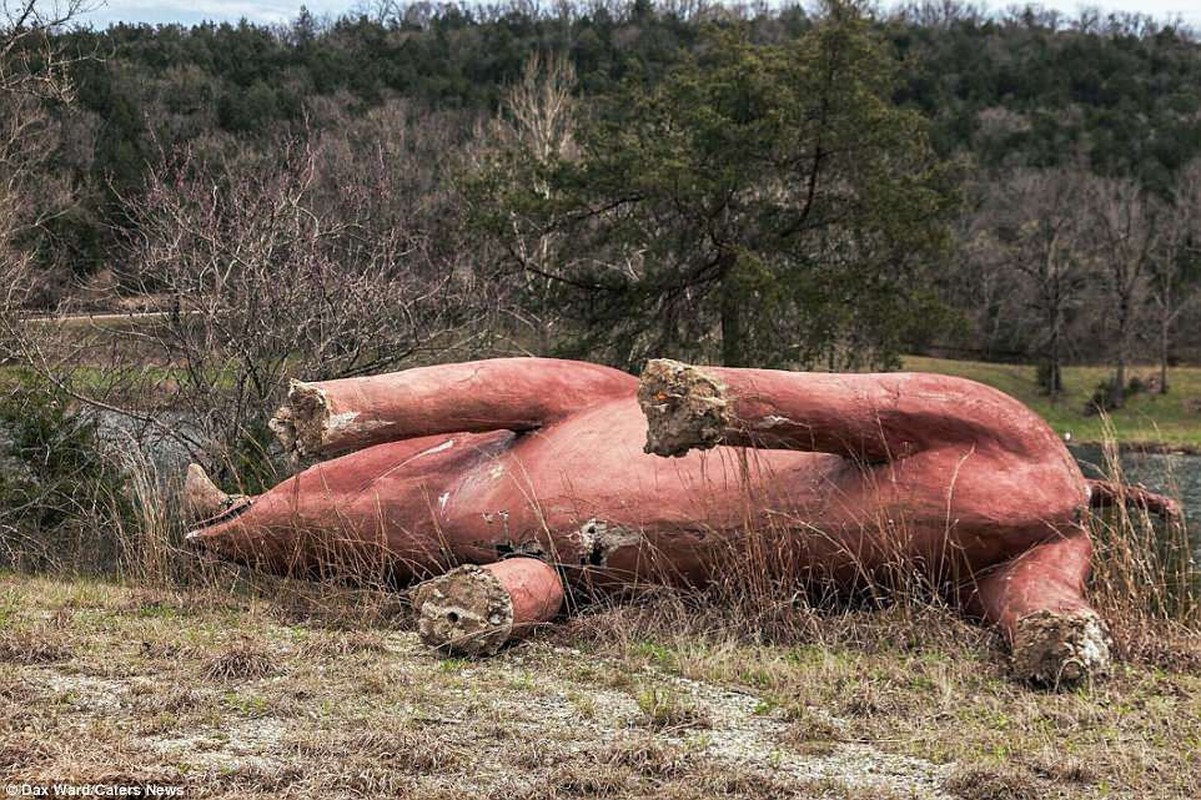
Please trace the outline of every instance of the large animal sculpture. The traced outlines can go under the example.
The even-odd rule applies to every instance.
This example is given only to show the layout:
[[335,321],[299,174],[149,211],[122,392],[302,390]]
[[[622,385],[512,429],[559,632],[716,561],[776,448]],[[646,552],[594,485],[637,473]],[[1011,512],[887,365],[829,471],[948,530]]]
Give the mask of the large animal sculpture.
[[287,449],[302,459],[324,459],[257,497],[228,497],[197,468],[190,468],[186,497],[206,518],[188,538],[216,555],[276,572],[309,575],[377,570],[400,585],[417,583],[414,604],[422,637],[432,645],[473,654],[492,653],[507,639],[559,614],[565,592],[596,593],[649,584],[704,585],[730,568],[730,559],[752,542],[807,585],[851,591],[906,571],[919,573],[971,616],[999,627],[1012,647],[1016,674],[1034,682],[1068,684],[1100,674],[1111,660],[1107,627],[1083,596],[1092,547],[1084,521],[1090,505],[1111,501],[1112,487],[1086,480],[1058,437],[1030,409],[999,391],[966,380],[925,374],[826,374],[691,366],[667,360],[650,361],[640,379],[607,367],[563,360],[514,358],[426,367],[378,376],[293,385],[272,426]]

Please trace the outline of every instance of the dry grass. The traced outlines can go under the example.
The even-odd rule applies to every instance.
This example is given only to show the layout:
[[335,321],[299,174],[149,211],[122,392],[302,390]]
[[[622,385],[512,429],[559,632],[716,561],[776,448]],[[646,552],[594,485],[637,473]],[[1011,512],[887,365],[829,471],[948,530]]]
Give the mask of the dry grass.
[[969,767],[955,771],[944,784],[947,791],[964,800],[1040,800],[1044,795],[1041,788],[1028,770],[1019,767],[993,768]]
[[656,731],[679,731],[694,728],[708,728],[712,724],[704,709],[694,700],[686,696],[676,688],[649,684],[639,689],[635,699],[642,714],[642,724]]
[[22,665],[47,664],[65,660],[71,656],[70,647],[63,643],[53,629],[43,626],[29,630],[8,631],[0,633],[0,663],[5,662]]
[[[955,765],[944,790],[960,797],[1201,797],[1201,613],[1199,576],[1186,530],[1123,508],[1092,521],[1096,546],[1090,597],[1111,627],[1119,660],[1111,678],[1065,693],[1034,691],[1012,680],[1008,655],[998,635],[966,622],[938,600],[938,590],[903,560],[850,603],[797,587],[785,558],[754,541],[728,557],[720,582],[704,592],[676,593],[657,588],[627,603],[595,607],[563,627],[560,639],[625,664],[630,673],[649,666],[687,678],[755,692],[764,699],[764,711],[791,720],[779,739],[783,747],[805,755],[824,756],[849,744],[866,743],[897,753]],[[1123,481],[1115,449],[1110,446],[1110,479]]]
[[263,678],[276,672],[277,667],[272,654],[255,641],[243,640],[207,659],[204,671],[205,678],[211,681],[247,680]]
[[[615,634],[606,646],[599,635],[588,638],[594,651],[624,661],[632,671],[654,663],[688,678],[754,690],[765,700],[765,712],[792,720],[781,733],[781,746],[809,756],[827,754],[844,742],[866,742],[895,752],[953,764],[976,765],[1009,785],[1020,775],[1038,796],[1196,797],[1201,786],[1201,760],[1195,743],[1201,742],[1201,677],[1189,669],[1124,662],[1109,681],[1069,693],[1035,692],[1009,679],[1006,655],[999,646],[981,646],[981,636],[948,615],[898,608],[873,614],[870,623],[859,613],[829,614],[817,643],[748,645],[659,623],[654,628],[629,626],[636,616],[619,610],[600,613],[590,622]],[[1187,644],[1191,659],[1201,648],[1195,637]]]
[[782,744],[798,752],[809,754],[829,754],[835,749],[836,743],[845,741],[847,737],[847,725],[827,714],[798,706],[793,706],[785,712],[790,721],[788,727],[782,732],[781,739]]
[[[958,797],[1194,797],[1201,774],[1201,680],[1166,642],[1164,652],[1122,663],[1110,681],[1069,693],[1034,692],[1007,679],[1007,657],[992,635],[936,607],[904,604],[880,610],[817,610],[795,602],[781,612],[774,640],[745,632],[732,612],[691,595],[660,592],[640,603],[593,608],[552,634],[483,662],[437,659],[421,649],[413,633],[385,618],[347,631],[334,613],[295,620],[259,595],[136,589],[82,580],[55,580],[0,575],[5,640],[30,653],[41,636],[60,658],[10,660],[0,682],[0,778],[127,777],[184,784],[199,794],[309,796],[313,793],[399,793],[422,799],[468,795],[486,797],[908,797],[922,792],[847,778],[871,771],[851,760],[857,748],[868,747],[873,758],[913,756],[946,766],[935,784]],[[362,595],[327,586],[328,598],[310,597],[310,607],[373,605]],[[1197,643],[1181,636],[1178,646],[1198,651]]]
[[487,662],[440,659],[425,651],[413,633],[384,622],[352,632],[314,620],[284,622],[278,608],[254,595],[150,590],[81,579],[52,579],[0,574],[5,632],[28,647],[35,636],[53,637],[62,659],[5,664],[0,680],[0,781],[149,781],[185,786],[191,796],[312,796],[316,794],[398,794],[423,800],[442,797],[557,798],[588,796],[667,798],[888,797],[893,784],[879,784],[861,763],[831,759],[817,776],[776,744],[790,720],[755,712],[756,701],[667,674],[538,641],[511,648]]
[[[1195,561],[1194,543],[1182,521],[1165,522],[1151,517],[1144,510],[1126,507],[1124,495],[1118,493],[1122,500],[1119,506],[1093,518],[1094,562],[1091,591],[1094,602],[1115,627],[1119,645],[1129,653],[1139,652],[1131,643],[1146,638],[1144,629],[1148,623],[1158,629],[1161,623],[1176,623],[1178,628],[1201,630],[1201,574]],[[1107,429],[1104,471],[1120,488],[1126,484],[1116,443],[1111,430]],[[1168,475],[1164,478],[1169,485],[1176,485],[1175,476]]]

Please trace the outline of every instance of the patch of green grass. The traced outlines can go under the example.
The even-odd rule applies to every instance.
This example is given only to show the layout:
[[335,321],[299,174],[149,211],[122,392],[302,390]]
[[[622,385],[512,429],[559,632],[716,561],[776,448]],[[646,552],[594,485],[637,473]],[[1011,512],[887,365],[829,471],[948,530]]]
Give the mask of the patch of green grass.
[[[1075,442],[1099,442],[1105,439],[1104,421],[1096,416],[1086,416],[1082,411],[1098,384],[1112,375],[1108,367],[1080,366],[1064,367],[1063,374],[1064,393],[1054,402],[1039,390],[1036,380],[1036,368],[1032,365],[1014,365],[911,356],[904,359],[903,369],[962,377],[994,387],[1020,400],[1042,416],[1059,435],[1070,434]],[[1110,418],[1116,440],[1121,444],[1154,443],[1201,449],[1201,367],[1177,367],[1169,370],[1169,392],[1165,395],[1142,393],[1130,396],[1125,407],[1111,413]],[[1158,368],[1151,366],[1135,366],[1128,369],[1128,375],[1146,378],[1158,374]]]
[[634,654],[645,659],[649,663],[668,672],[678,672],[677,656],[674,651],[655,642],[645,641],[636,644],[633,650]]
[[644,725],[654,730],[678,730],[690,728],[707,728],[711,724],[708,716],[698,703],[675,687],[651,684],[644,684],[636,694],[636,702],[642,713]]

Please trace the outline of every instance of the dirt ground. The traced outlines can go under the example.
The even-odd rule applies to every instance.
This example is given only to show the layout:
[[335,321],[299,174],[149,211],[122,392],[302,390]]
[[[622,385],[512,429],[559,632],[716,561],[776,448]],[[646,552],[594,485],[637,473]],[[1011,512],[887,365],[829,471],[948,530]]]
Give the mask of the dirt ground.
[[439,658],[420,645],[393,597],[299,591],[276,599],[212,589],[197,593],[151,591],[103,582],[0,575],[0,784],[152,784],[182,788],[186,796],[354,796],[544,798],[570,797],[673,798],[876,798],[1197,797],[1201,772],[1201,680],[1194,674],[1130,667],[1103,686],[1057,696],[1013,685],[985,635],[965,629],[962,653],[943,644],[922,644],[885,617],[858,642],[786,647],[682,638],[606,638],[605,632],[637,623],[616,613],[595,615],[478,661]]

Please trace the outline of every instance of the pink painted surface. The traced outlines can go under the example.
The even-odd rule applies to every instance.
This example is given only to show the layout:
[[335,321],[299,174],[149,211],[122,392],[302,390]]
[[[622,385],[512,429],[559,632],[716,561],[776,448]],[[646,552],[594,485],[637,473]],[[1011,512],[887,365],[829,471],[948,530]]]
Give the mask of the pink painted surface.
[[518,557],[482,566],[498,579],[513,601],[513,635],[518,636],[537,624],[547,622],[557,615],[563,605],[564,587],[555,569],[540,559]]
[[1064,615],[1070,615],[1091,610],[1084,598],[1084,585],[1088,575],[1092,544],[1084,531],[1076,531],[1066,536],[1053,538],[1030,549],[981,578],[974,592],[967,592],[966,609],[980,617],[999,624],[1006,635],[1012,637],[1017,621],[1032,612],[1045,610]]
[[570,584],[594,586],[645,581],[704,583],[727,566],[731,545],[750,531],[789,556],[799,574],[849,583],[904,556],[942,580],[976,579],[1031,550],[1011,580],[995,583],[1003,597],[972,601],[989,620],[1005,621],[1013,608],[1072,601],[1087,570],[1087,536],[1079,521],[1088,504],[1088,485],[1063,445],[1043,421],[1021,403],[989,387],[950,377],[904,373],[843,375],[714,368],[734,400],[735,423],[727,433],[728,445],[669,459],[643,453],[647,424],[635,399],[636,379],[623,373],[589,364],[543,359],[497,359],[321,384],[333,413],[379,422],[352,443],[365,448],[313,466],[258,497],[246,513],[200,530],[195,539],[214,553],[272,570],[304,573],[379,565],[400,583],[423,579],[461,562],[485,564],[509,553],[536,553],[557,565]]

